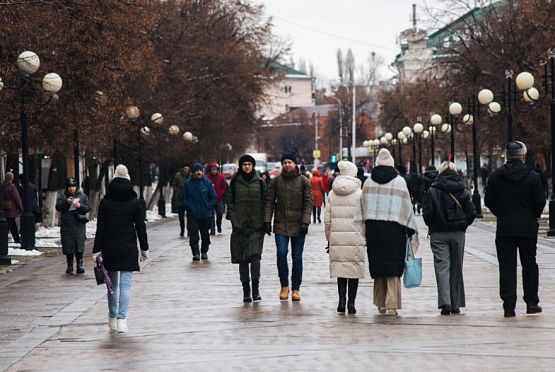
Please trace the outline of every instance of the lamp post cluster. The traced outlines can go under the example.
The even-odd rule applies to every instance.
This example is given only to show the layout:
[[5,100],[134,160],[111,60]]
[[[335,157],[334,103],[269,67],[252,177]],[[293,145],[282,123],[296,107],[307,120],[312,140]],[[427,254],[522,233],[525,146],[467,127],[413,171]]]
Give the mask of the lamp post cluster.
[[[53,100],[58,100],[57,92],[62,88],[62,78],[57,74],[52,72],[45,75],[40,82],[42,91],[37,87],[37,80],[33,78],[33,74],[39,70],[40,60],[37,54],[31,51],[25,51],[18,55],[16,64],[20,72],[19,76],[12,79],[4,80],[0,79],[0,90],[5,88],[15,92],[20,108],[21,146],[23,169],[23,177],[22,181],[23,191],[23,201],[24,211],[20,219],[21,231],[21,249],[34,250],[35,242],[35,222],[28,196],[30,172],[29,162],[28,105],[43,106],[48,104]],[[3,212],[0,208],[0,264],[10,264],[11,260],[7,256],[7,246],[8,240],[7,223]]]

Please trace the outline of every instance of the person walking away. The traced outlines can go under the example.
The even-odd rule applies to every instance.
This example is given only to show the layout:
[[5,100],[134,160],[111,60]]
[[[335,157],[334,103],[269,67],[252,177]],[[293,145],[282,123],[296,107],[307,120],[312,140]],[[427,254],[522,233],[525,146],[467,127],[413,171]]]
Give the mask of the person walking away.
[[[109,330],[121,333],[128,332],[127,318],[132,276],[132,272],[140,271],[139,260],[143,261],[148,258],[148,241],[143,209],[132,186],[126,165],[121,164],[116,167],[114,177],[108,186],[107,193],[100,203],[98,211],[97,226],[93,251],[93,261],[96,262],[96,256],[101,255],[103,264],[108,272],[113,285],[113,292],[108,294]],[[139,241],[140,257],[137,245],[137,240]]]
[[[193,166],[193,175],[189,181],[183,184],[181,192],[181,199],[187,213],[187,228],[189,236],[189,241],[193,257],[193,261],[205,260],[209,259],[207,253],[209,249],[210,242],[209,231],[214,215],[214,208],[216,204],[216,195],[213,184],[204,176],[204,169],[201,163],[195,163]],[[200,252],[199,249],[199,241],[202,240]]]
[[539,271],[536,261],[538,222],[546,202],[543,188],[540,177],[532,168],[524,164],[527,149],[525,144],[519,141],[511,141],[506,146],[506,163],[495,171],[489,178],[484,199],[485,204],[497,218],[496,236],[495,241],[499,264],[500,282],[500,296],[503,302],[504,317],[515,317],[517,276],[516,277],[517,250],[520,256],[524,294],[523,298],[527,306],[527,314],[541,313],[542,309],[539,305],[538,289]]
[[387,148],[381,148],[376,159],[376,166],[362,188],[362,197],[363,217],[365,221],[365,232],[370,275],[374,280],[374,303],[377,307],[380,314],[397,315],[397,309],[401,309],[401,277],[404,271],[407,239],[413,236],[413,249],[416,250],[418,246],[416,219],[412,208],[411,199],[405,180],[398,174],[394,167],[394,160]]
[[271,222],[274,216],[274,229],[277,252],[277,264],[281,287],[279,297],[281,301],[287,301],[289,296],[289,269],[287,260],[289,241],[291,239],[292,257],[292,273],[291,278],[292,290],[291,301],[300,301],[301,297],[300,287],[302,282],[303,264],[302,258],[305,239],[310,222],[312,209],[312,194],[309,180],[302,175],[297,165],[297,160],[294,154],[283,154],[281,159],[282,165],[282,171],[280,175],[272,180],[268,189],[265,205],[264,224],[266,233],[270,235],[272,230]]
[[358,166],[357,169],[357,177],[361,182],[361,189],[362,187],[362,186],[366,180],[367,178],[368,177],[364,174],[365,172],[364,168],[362,166]]
[[76,274],[81,274],[85,272],[83,262],[83,255],[85,247],[86,233],[86,224],[88,221],[86,215],[90,210],[90,204],[87,196],[78,189],[76,178],[68,178],[66,182],[66,189],[58,197],[56,204],[56,210],[60,212],[60,228],[62,248],[63,254],[66,255],[67,266],[66,273],[69,274],[73,272],[73,259],[75,255],[77,266]]
[[426,194],[431,186],[436,180],[437,177],[439,173],[435,166],[433,165],[429,165],[426,169],[422,176],[423,186],[423,193],[422,200]]
[[13,182],[14,178],[14,174],[10,172],[5,173],[5,178],[0,188],[0,193],[3,210],[7,221],[9,230],[15,243],[20,243],[21,241],[16,220],[16,218],[20,217],[24,210],[23,204],[19,194],[17,188]]
[[182,204],[180,195],[183,184],[189,180],[191,176],[190,165],[186,162],[180,170],[175,175],[172,181],[172,188],[173,190],[171,202],[172,209],[172,213],[177,213],[179,221],[180,227],[180,237],[183,238],[185,237],[185,208]]
[[310,179],[311,190],[312,194],[313,214],[313,221],[315,224],[317,220],[321,224],[321,210],[323,202],[324,196],[325,191],[322,178],[318,169],[314,169],[312,172],[312,176]]
[[429,229],[430,244],[434,257],[434,264],[438,296],[438,307],[441,311],[441,315],[460,314],[460,307],[465,307],[465,295],[463,275],[463,263],[465,239],[465,232],[475,219],[475,208],[472,202],[470,193],[466,188],[459,176],[454,163],[445,160],[440,166],[439,174],[436,180],[430,187],[424,197],[423,206],[423,218]]
[[[266,185],[254,169],[256,162],[251,155],[242,155],[239,160],[239,170],[230,182],[230,192],[226,194],[227,217],[232,223],[232,232],[230,241],[231,257],[231,262],[239,265],[240,280],[243,288],[243,302],[261,301],[259,289],[261,258],[264,241],[264,206]],[[252,282],[252,298],[251,295],[251,280]]]
[[324,171],[324,175],[322,177],[322,183],[324,187],[324,193],[323,202],[324,208],[326,205],[326,201],[330,190],[328,186],[329,186],[330,176],[330,171],[329,169],[325,169]]
[[[365,228],[362,216],[362,200],[361,181],[357,177],[357,168],[353,163],[341,160],[338,164],[341,173],[336,179],[331,190],[324,216],[326,238],[329,243],[330,277],[337,278],[338,293],[339,297],[337,312],[344,314],[346,303],[349,314],[356,314],[355,302],[360,278],[364,278],[365,266]],[[348,289],[348,303],[347,300],[347,287]]]
[[216,230],[216,226],[218,233],[222,233],[222,223],[223,215],[225,207],[225,196],[227,189],[227,183],[224,176],[219,173],[218,163],[212,162],[209,166],[209,173],[207,176],[208,180],[213,184],[217,197],[217,201],[215,207],[215,214],[216,220],[211,222],[210,235],[215,235]]
[[406,183],[410,194],[413,207],[413,211],[416,213],[420,213],[420,204],[424,189],[424,183],[421,175],[417,171],[417,167],[415,163],[411,162],[410,170],[409,174],[405,177]]

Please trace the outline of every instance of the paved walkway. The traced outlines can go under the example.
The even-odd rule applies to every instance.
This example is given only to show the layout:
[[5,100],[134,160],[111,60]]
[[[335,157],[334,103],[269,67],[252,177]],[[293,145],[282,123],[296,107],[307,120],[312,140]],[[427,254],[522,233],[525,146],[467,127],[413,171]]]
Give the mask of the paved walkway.
[[64,275],[65,264],[61,254],[45,258],[0,277],[0,370],[17,371],[180,370],[197,371],[279,371],[308,370],[312,371],[425,370],[434,369],[457,370],[555,370],[555,293],[555,242],[540,239],[538,259],[540,264],[540,296],[544,314],[537,316],[525,316],[525,305],[519,300],[516,318],[504,319],[498,293],[498,276],[494,245],[494,225],[479,222],[469,230],[464,267],[468,306],[460,316],[440,316],[437,304],[433,262],[425,229],[421,229],[421,245],[418,255],[424,258],[424,282],[422,287],[403,291],[403,309],[399,317],[379,316],[372,304],[372,282],[368,277],[362,281],[357,301],[357,316],[336,315],[336,283],[330,279],[322,225],[311,225],[304,256],[305,269],[301,303],[280,302],[273,237],[267,238],[262,267],[261,293],[264,301],[257,304],[243,304],[237,266],[230,264],[228,244],[231,227],[226,223],[223,234],[213,237],[209,262],[192,263],[187,241],[177,238],[176,220],[149,226],[151,257],[141,272],[134,275],[128,323],[131,331],[125,334],[110,334],[107,327],[107,309],[104,287],[94,285],[90,258],[85,276]]

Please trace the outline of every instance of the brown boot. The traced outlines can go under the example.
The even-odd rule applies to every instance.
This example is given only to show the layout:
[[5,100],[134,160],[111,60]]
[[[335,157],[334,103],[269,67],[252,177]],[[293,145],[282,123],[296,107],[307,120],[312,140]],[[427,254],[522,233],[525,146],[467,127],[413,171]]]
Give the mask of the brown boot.
[[299,290],[293,290],[292,293],[292,301],[300,301],[301,299],[301,294]]
[[289,292],[289,288],[287,287],[281,287],[280,293],[279,295],[280,301],[286,301],[288,300]]

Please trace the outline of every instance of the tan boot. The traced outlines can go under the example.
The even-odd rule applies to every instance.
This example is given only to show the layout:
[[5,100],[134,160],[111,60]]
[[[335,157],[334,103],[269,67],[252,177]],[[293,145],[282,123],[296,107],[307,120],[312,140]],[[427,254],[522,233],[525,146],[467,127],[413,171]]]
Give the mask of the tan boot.
[[300,301],[301,299],[301,294],[299,290],[293,290],[292,293],[292,301]]
[[280,301],[286,301],[288,300],[289,292],[289,288],[287,287],[281,287],[280,293],[279,295]]

